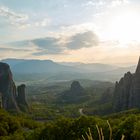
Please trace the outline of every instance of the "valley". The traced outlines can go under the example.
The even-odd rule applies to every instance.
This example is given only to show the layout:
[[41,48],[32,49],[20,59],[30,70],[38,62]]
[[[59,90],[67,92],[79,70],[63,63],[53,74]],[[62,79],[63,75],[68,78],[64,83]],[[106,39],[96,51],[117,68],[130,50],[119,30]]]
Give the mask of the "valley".
[[140,0],[0,0],[0,140],[140,140]]
[[[140,112],[138,104],[129,107],[128,104],[125,104],[129,99],[125,94],[129,95],[128,89],[132,91],[131,86],[138,85],[139,81],[139,76],[135,76],[139,74],[140,60],[137,66],[136,72],[134,74],[128,73],[117,83],[111,81],[90,79],[73,79],[73,77],[67,79],[66,76],[63,80],[55,75],[56,74],[56,70],[51,73],[54,78],[47,78],[50,72],[39,73],[38,64],[34,61],[34,66],[35,71],[31,75],[30,71],[26,71],[26,73],[18,72],[15,69],[13,76],[8,65],[2,62],[1,63],[1,74],[0,81],[1,88],[2,96],[8,99],[5,105],[3,98],[2,99],[2,109],[0,110],[0,114],[2,114],[9,118],[8,125],[12,122],[16,129],[8,127],[12,130],[9,130],[3,126],[5,121],[4,117],[0,123],[3,127],[0,127],[2,134],[0,134],[0,139],[5,140],[6,137],[12,140],[11,138],[18,140],[19,138],[25,140],[44,140],[42,139],[57,140],[60,133],[59,139],[64,139],[71,140],[82,139],[82,137],[86,137],[86,133],[91,129],[92,131],[89,132],[90,137],[98,139],[98,135],[97,130],[102,131],[102,127],[103,129],[104,137],[108,138],[112,137],[116,140],[121,139],[124,137],[128,140],[130,138],[134,138],[139,139],[139,132],[138,134],[139,125],[136,125],[139,119]],[[57,72],[58,75],[62,76],[66,74],[69,76],[69,72],[64,73],[66,67],[62,66]],[[132,130],[131,128],[127,129],[127,125],[129,128],[129,123],[127,122],[131,122]],[[113,131],[113,136],[108,135],[109,131]],[[13,66],[17,66],[15,63],[12,59]],[[9,107],[9,100],[12,103]],[[134,83],[129,80],[130,79],[135,81]],[[18,96],[16,93],[16,87],[18,92]],[[135,94],[133,92],[133,96],[137,98]],[[15,82],[11,79],[14,77]],[[11,121],[16,118],[15,122]],[[25,80],[20,80],[21,77]],[[18,74],[19,77],[14,76]],[[130,84],[129,88],[126,86]],[[136,101],[131,99],[134,103]],[[127,108],[120,108],[125,106]],[[8,112],[4,111],[3,109],[7,110]],[[50,60],[49,63],[53,63]],[[55,80],[58,78],[60,80]],[[127,101],[125,102],[121,100],[123,100]],[[111,129],[110,122],[112,126]],[[129,74],[129,77],[126,76]],[[119,73],[119,71],[115,70]],[[86,73],[82,73],[83,75]],[[135,75],[133,79],[133,75]],[[119,125],[117,126],[117,122]],[[122,131],[118,130],[122,129]],[[19,86],[17,85],[22,84]],[[53,66],[54,69],[54,63]]]

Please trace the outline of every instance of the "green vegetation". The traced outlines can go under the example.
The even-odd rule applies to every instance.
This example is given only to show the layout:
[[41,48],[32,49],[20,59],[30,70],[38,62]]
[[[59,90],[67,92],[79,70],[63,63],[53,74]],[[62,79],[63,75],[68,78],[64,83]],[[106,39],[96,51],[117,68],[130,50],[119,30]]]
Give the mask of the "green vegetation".
[[[109,140],[110,134],[110,130],[107,123],[106,124],[106,119],[97,117],[86,117],[84,116],[77,119],[61,119],[49,124],[47,123],[44,130],[41,133],[41,139],[43,139],[58,140],[56,139],[62,140],[66,139],[67,140],[78,140],[82,139],[82,135],[85,139],[87,136],[86,131],[87,133],[89,128],[90,128],[93,139],[98,140],[99,138],[99,133],[97,129],[97,125],[103,135],[105,140]],[[121,140],[122,136],[123,135],[124,135],[126,140],[138,140],[140,139],[139,134],[139,129],[137,129],[138,125],[137,122],[139,121],[140,117],[140,115],[127,115],[127,117],[124,113],[124,116],[119,118],[113,118],[115,119],[108,118],[110,123],[112,127],[112,138],[115,140]]]
[[27,116],[24,114],[17,114],[11,115],[7,112],[1,109],[0,110],[0,140],[25,140],[27,136],[28,138],[28,133],[29,133],[37,129],[41,129],[43,125],[42,123],[39,123],[31,119]]
[[[71,85],[72,81],[62,82],[55,83],[47,85],[33,85],[27,86],[27,98],[31,108],[33,117],[36,119],[40,119],[41,117],[44,121],[44,119],[48,119],[50,120],[58,118],[62,116],[69,117],[78,117],[80,116],[79,109],[81,109],[82,108],[84,113],[88,115],[104,115],[112,113],[112,94],[111,92],[113,89],[114,84],[113,84],[109,82],[105,82],[86,80],[79,80],[81,85],[84,89],[85,91],[83,95],[81,96],[78,95],[79,98],[77,98],[77,95],[73,94],[69,95],[67,99],[65,95],[70,93],[66,92],[69,90]],[[73,99],[78,99],[78,101],[73,103]],[[109,88],[109,90],[105,90]]]
[[[87,116],[82,116],[78,118],[67,118],[61,117],[58,119],[50,121],[45,121],[47,122],[42,121],[38,122],[33,120],[28,116],[24,114],[19,114],[11,115],[8,113],[2,110],[0,110],[0,139],[3,140],[83,140],[83,138],[86,140],[91,140],[91,138],[94,140],[111,140],[111,138],[114,140],[122,140],[120,139],[129,140],[139,140],[140,138],[140,133],[139,135],[140,129],[140,111],[138,110],[133,110],[122,112],[117,114],[113,114],[109,116],[102,117],[94,116],[91,117]],[[90,127],[90,132],[89,130]]]

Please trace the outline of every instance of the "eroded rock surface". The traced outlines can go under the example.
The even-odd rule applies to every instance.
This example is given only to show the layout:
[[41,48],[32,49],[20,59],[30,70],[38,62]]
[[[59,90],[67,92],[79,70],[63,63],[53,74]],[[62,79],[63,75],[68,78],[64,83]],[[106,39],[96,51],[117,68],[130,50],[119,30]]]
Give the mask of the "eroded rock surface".
[[18,92],[17,98],[17,102],[19,106],[23,111],[27,109],[28,107],[28,106],[25,95],[25,90],[26,86],[27,85],[23,84],[17,87],[17,94]]
[[140,108],[140,58],[137,66],[136,72],[133,74],[129,72],[126,73],[122,79],[118,82],[116,82],[114,93],[114,97],[113,106],[115,111],[120,111],[132,108]]
[[13,111],[20,111],[20,109],[18,105],[17,98],[17,91],[15,83],[14,84],[12,73],[8,64],[0,62],[0,85],[1,101],[2,103],[1,104],[2,108],[6,109],[4,110]]

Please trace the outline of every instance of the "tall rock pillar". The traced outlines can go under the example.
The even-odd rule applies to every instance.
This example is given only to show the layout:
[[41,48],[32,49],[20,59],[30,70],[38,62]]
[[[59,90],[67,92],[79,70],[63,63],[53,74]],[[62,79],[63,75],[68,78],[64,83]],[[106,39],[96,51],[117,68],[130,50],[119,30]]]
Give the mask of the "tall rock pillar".
[[21,110],[26,111],[27,111],[28,107],[28,105],[26,101],[25,92],[25,87],[27,87],[23,84],[19,86],[18,85],[17,90],[18,94],[17,99],[18,104]]
[[136,70],[136,72],[134,74],[132,83],[130,92],[129,105],[130,108],[135,107],[139,107],[140,109],[140,57],[139,60]]
[[19,110],[16,100],[15,95],[16,97],[16,89],[15,84],[13,80],[12,74],[10,68],[8,64],[0,62],[0,91],[2,98],[2,108],[6,109],[7,110],[14,110],[19,111]]

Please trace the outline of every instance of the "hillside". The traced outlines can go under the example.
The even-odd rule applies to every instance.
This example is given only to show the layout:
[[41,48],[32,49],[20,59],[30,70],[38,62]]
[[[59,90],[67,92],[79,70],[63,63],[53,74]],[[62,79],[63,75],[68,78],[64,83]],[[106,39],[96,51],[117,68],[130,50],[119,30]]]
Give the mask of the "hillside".
[[[99,136],[100,136],[97,130],[99,127],[99,129],[103,134],[104,138],[107,140],[111,137],[115,140],[121,140],[123,134],[125,138],[127,140],[139,140],[140,138],[139,129],[140,131],[140,111],[135,109],[136,110],[131,110],[115,114],[110,115],[103,118],[95,116],[93,117],[82,116],[78,118],[60,118],[54,121],[50,121],[45,123],[42,121],[38,122],[33,120],[28,116],[24,114],[20,114],[12,115],[0,109],[0,114],[1,118],[0,125],[0,139],[3,140],[56,140],[78,140],[76,139],[83,140],[82,136],[83,136],[89,140],[91,139],[87,138],[87,133],[91,137],[96,140],[100,140]],[[107,120],[109,120],[109,124],[108,125]],[[112,134],[111,135],[108,133],[112,132]],[[89,131],[89,127],[90,129],[90,134]]]

